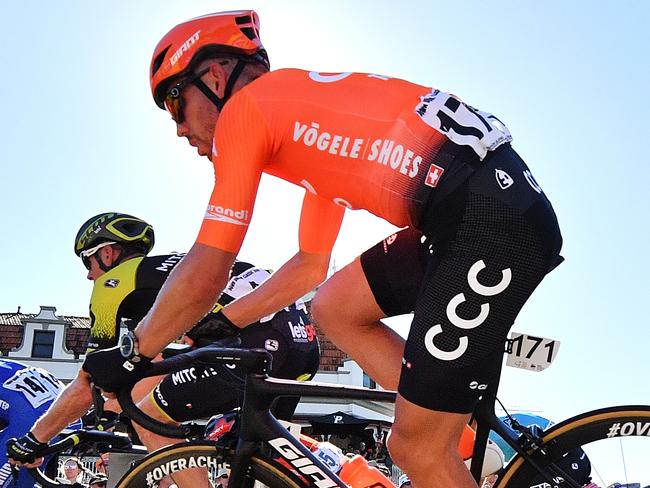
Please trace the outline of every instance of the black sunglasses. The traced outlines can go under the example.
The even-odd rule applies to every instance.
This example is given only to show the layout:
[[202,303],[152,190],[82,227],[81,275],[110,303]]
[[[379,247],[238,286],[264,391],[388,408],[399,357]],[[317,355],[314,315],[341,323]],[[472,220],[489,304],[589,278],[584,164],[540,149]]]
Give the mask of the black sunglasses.
[[91,268],[90,256],[87,257],[82,255],[81,258],[83,264],[86,268],[88,270],[92,269]]
[[174,85],[169,89],[165,97],[164,104],[167,110],[171,115],[173,120],[177,123],[182,123],[184,119],[183,112],[181,93],[189,84],[193,84],[205,94],[214,95],[200,78],[210,70],[210,66],[198,72],[193,74]]

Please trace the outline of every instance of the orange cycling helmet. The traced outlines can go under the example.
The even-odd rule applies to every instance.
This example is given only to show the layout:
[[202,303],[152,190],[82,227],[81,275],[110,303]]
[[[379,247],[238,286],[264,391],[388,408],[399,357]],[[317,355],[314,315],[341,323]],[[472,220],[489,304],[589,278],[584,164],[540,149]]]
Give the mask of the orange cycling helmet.
[[[155,48],[150,67],[150,81],[153,98],[160,109],[165,109],[165,99],[168,94],[167,89],[173,80],[177,80],[190,73],[192,68],[205,58],[218,54],[237,55],[241,58],[231,75],[224,99],[219,99],[210,91],[211,96],[198,86],[211,100],[221,108],[229,96],[236,79],[243,69],[245,62],[258,62],[270,69],[268,57],[259,37],[259,18],[255,11],[248,10],[215,13],[195,18],[174,27],[163,37]],[[196,78],[191,81],[198,85]]]

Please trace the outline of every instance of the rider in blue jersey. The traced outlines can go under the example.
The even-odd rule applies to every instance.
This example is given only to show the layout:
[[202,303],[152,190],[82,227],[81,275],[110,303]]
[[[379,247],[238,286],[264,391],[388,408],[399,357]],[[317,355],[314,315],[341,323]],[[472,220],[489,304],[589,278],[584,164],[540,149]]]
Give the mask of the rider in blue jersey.
[[[0,359],[0,447],[0,488],[31,488],[35,486],[34,480],[25,470],[21,470],[15,485],[4,446],[8,439],[21,436],[30,429],[34,422],[46,412],[53,400],[57,398],[64,385],[52,374],[41,368],[37,368],[12,360]],[[81,428],[81,422],[71,424],[70,428]]]

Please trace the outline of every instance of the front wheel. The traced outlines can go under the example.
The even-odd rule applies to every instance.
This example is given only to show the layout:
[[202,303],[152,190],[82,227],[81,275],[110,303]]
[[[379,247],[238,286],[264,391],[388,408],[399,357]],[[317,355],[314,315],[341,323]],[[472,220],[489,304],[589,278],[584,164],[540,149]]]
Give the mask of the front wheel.
[[[182,475],[184,471],[194,468],[204,468],[208,470],[209,475],[214,487],[219,485],[218,476],[226,471],[232,452],[218,447],[213,443],[205,441],[197,441],[168,446],[150,454],[141,460],[116,483],[116,488],[155,488],[161,483],[166,486],[169,476]],[[310,486],[293,474],[285,467],[270,459],[253,456],[247,475],[246,488],[267,486],[271,488],[301,488]]]
[[[537,451],[532,458],[553,473],[556,486],[560,488],[585,486],[592,483],[600,487],[623,486],[640,488],[650,486],[650,406],[619,406],[592,411],[569,419],[549,429],[543,436],[542,443],[546,451],[546,456]],[[551,486],[542,479],[537,470],[517,454],[508,465],[497,481],[495,488],[545,488]]]

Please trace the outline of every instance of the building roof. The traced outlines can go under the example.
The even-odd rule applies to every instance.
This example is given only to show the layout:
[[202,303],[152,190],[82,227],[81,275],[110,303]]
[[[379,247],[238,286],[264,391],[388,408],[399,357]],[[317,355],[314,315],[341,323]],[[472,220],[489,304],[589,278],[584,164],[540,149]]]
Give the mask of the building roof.
[[[35,318],[38,314],[28,314],[17,312],[15,313],[0,313],[0,326],[5,325],[23,326],[25,321]],[[68,323],[69,323],[72,328],[90,329],[90,320],[88,317],[68,316],[60,316],[59,318]]]
[[[0,354],[7,355],[9,351],[19,348],[22,342],[24,328],[24,324],[41,315],[33,313],[29,314],[18,312],[12,313],[0,313]],[[87,317],[69,316],[57,316],[57,318],[67,324],[67,330],[65,336],[65,344],[66,348],[74,353],[76,357],[85,353],[87,343],[90,330],[90,319]]]

